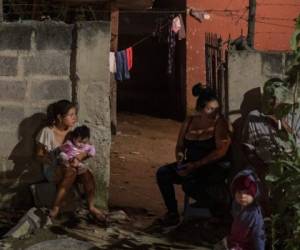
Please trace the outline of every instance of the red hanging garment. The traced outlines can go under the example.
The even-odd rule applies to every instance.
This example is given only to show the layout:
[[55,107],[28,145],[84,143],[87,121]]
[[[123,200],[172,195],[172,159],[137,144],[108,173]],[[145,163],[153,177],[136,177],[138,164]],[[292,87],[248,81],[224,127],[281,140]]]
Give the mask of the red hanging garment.
[[128,70],[131,70],[133,66],[133,52],[132,47],[130,47],[126,49],[127,60]]

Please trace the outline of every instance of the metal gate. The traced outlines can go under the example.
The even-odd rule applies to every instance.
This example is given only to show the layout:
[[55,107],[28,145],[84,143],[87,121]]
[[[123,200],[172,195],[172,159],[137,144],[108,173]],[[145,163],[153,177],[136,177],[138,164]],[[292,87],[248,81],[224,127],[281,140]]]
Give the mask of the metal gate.
[[228,50],[223,48],[223,42],[221,37],[216,34],[210,33],[205,33],[205,48],[206,78],[207,86],[211,87],[215,92],[217,96],[219,101],[222,114],[226,117],[228,117],[228,112],[229,108],[228,99]]

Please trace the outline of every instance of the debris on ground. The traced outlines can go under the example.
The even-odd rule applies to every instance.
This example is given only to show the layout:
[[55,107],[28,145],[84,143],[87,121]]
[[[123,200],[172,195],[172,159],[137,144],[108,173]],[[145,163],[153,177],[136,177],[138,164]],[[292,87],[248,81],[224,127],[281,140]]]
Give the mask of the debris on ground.
[[33,207],[22,217],[18,223],[3,236],[5,238],[10,237],[15,238],[19,238],[24,237],[32,233],[38,229],[43,228],[52,224],[51,220],[43,210]]
[[[207,231],[209,227],[203,227],[205,222],[194,223],[187,225],[180,225],[177,227],[163,229],[165,230],[148,231],[144,228],[134,226],[140,223],[145,226],[142,221],[146,219],[155,220],[152,214],[145,209],[134,209],[114,210],[108,214],[108,221],[106,225],[100,226],[89,218],[87,209],[81,209],[72,214],[64,214],[54,221],[53,224],[43,228],[40,220],[37,224],[41,225],[25,237],[20,237],[16,239],[12,236],[4,238],[0,241],[0,248],[2,249],[51,250],[64,250],[67,248],[77,250],[93,249],[108,250],[120,250],[124,249],[143,250],[169,250],[173,249],[192,250],[204,250],[211,249],[211,242],[205,242],[199,235],[199,231],[209,235],[211,231]],[[31,209],[29,215],[37,211],[35,209]],[[221,233],[215,241],[222,239]],[[162,229],[161,225],[157,225],[157,229]],[[28,212],[20,221],[28,215]],[[192,234],[190,230],[194,230]]]
[[120,223],[118,224],[126,223],[130,220],[126,213],[124,211],[120,210],[116,211],[114,211],[109,213],[107,216],[107,222],[110,223]]
[[77,240],[69,237],[65,237],[67,238],[52,240],[46,241],[36,244],[25,249],[26,250],[44,250],[48,249],[63,250],[67,249],[78,250],[85,250],[96,249],[95,245],[89,242]]

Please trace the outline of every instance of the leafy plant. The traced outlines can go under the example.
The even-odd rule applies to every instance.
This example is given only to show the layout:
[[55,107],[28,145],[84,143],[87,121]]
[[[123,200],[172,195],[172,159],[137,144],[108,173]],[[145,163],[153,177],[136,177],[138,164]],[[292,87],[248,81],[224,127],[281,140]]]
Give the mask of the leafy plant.
[[287,71],[287,76],[285,80],[275,79],[270,79],[272,84],[267,84],[269,93],[275,91],[279,84],[283,84],[285,88],[281,88],[281,92],[273,93],[281,98],[283,104],[278,106],[275,111],[275,116],[279,119],[289,116],[291,126],[295,128],[287,133],[278,133],[277,143],[280,149],[276,154],[273,164],[271,164],[269,173],[265,179],[269,185],[272,213],[269,219],[271,227],[270,232],[270,236],[272,243],[272,249],[281,249],[294,250],[299,249],[300,243],[300,148],[297,144],[297,138],[295,132],[299,123],[300,111],[299,107],[300,69],[300,15],[297,20],[296,29],[291,40],[291,45],[293,52],[293,61],[290,67]]

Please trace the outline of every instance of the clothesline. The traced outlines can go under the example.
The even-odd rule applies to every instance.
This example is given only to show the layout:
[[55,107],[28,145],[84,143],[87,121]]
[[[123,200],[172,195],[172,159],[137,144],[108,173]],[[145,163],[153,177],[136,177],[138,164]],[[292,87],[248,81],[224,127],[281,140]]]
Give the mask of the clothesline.
[[143,38],[136,42],[131,46],[132,48],[137,46],[142,43],[146,40],[153,36],[153,33]]
[[168,56],[168,66],[167,73],[172,75],[173,70],[174,58],[176,41],[175,40],[177,35],[177,39],[180,40],[185,38],[185,30],[184,23],[182,19],[181,15],[171,15],[166,22],[162,21],[157,25],[155,30],[151,34],[144,37],[125,49],[123,49],[110,53],[109,62],[110,68],[110,72],[115,74],[116,80],[121,81],[130,79],[130,71],[133,65],[133,48],[139,45],[151,37],[156,36],[154,35],[159,35],[164,32],[165,27],[169,26],[168,32],[168,36],[167,40],[169,45]]
[[[193,16],[201,22],[205,19],[204,16],[205,12],[203,11],[199,11],[198,13],[198,10],[190,9],[189,12],[191,16]],[[136,42],[131,46],[132,48],[137,46],[138,45],[139,45],[148,39],[156,35],[156,33],[155,31],[150,34]],[[172,13],[168,18],[168,19],[171,18],[174,20],[177,17],[181,16],[181,11],[178,11],[176,15],[176,11],[172,12],[170,13]],[[162,29],[169,25],[169,20],[167,20],[166,23],[160,26],[160,29]],[[183,22],[182,25],[184,25]]]
[[[130,13],[137,14],[142,13],[161,14],[186,14],[192,9],[195,11],[202,12],[239,12],[243,10],[245,8],[239,9],[200,9],[189,8],[185,10],[146,10],[119,10],[119,13]],[[100,10],[99,12],[104,12]]]
[[[136,42],[131,45],[130,47],[134,48],[135,47],[139,45],[148,39],[156,35],[156,33],[154,30],[152,33],[142,38]],[[160,29],[162,29],[168,26],[169,25],[169,21],[168,20],[165,24],[160,27]]]
[[[142,43],[146,40],[156,35],[156,32],[155,31],[153,32],[149,35],[148,35],[145,37],[136,42],[131,46],[132,48],[137,46]],[[167,23],[161,26],[161,29],[167,27],[169,23],[167,21]]]

